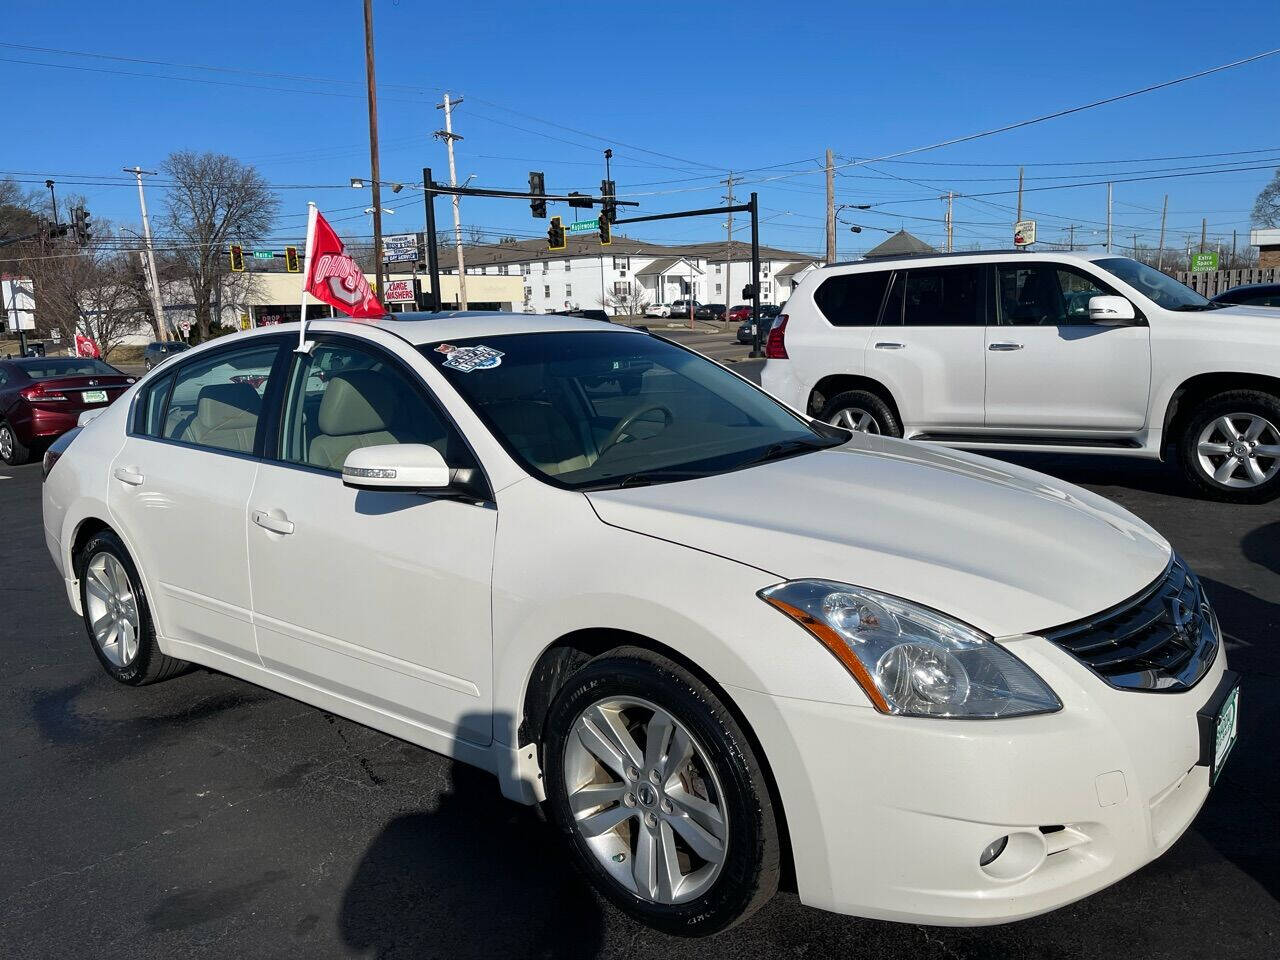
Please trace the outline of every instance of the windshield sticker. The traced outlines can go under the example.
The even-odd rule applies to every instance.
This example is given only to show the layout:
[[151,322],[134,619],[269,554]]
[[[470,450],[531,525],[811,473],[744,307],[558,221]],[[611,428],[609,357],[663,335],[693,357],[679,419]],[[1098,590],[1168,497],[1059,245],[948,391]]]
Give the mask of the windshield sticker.
[[446,355],[443,366],[466,373],[478,370],[488,370],[500,366],[503,352],[483,345],[464,347],[458,347],[448,344],[440,344],[435,351]]

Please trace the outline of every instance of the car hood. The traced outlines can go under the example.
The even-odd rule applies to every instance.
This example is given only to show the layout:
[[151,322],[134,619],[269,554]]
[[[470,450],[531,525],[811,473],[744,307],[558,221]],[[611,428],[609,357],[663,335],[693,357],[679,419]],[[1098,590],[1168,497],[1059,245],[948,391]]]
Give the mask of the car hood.
[[1169,544],[1148,525],[1103,497],[1032,471],[970,454],[859,433],[849,444],[712,477],[646,487],[590,492],[588,496],[600,519],[609,524],[748,564],[783,579],[826,578],[882,591],[946,612],[996,637],[1034,632],[1087,617],[1131,597],[1162,574],[1172,553]]

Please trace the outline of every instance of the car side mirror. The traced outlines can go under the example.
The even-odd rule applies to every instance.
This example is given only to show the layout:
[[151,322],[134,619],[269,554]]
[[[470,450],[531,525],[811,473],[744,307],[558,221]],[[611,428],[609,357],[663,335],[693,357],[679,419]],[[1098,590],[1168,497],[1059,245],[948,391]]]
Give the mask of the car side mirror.
[[440,452],[428,444],[384,444],[355,449],[346,457],[342,469],[343,485],[358,489],[416,491],[448,488],[451,484],[451,472]]
[[1108,325],[1128,325],[1134,323],[1137,318],[1135,309],[1132,303],[1124,297],[1112,295],[1102,295],[1089,298],[1088,309],[1090,320],[1094,323]]

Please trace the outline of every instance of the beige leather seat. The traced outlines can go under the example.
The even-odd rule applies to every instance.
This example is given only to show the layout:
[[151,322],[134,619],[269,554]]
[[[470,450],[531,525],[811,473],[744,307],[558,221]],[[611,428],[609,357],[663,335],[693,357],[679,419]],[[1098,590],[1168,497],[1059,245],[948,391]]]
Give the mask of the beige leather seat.
[[262,404],[260,396],[248,383],[206,384],[199,392],[194,417],[182,428],[180,439],[205,446],[245,453],[252,453],[255,433]]
[[589,467],[596,457],[584,453],[584,440],[575,431],[570,421],[554,403],[554,395],[545,379],[544,368],[541,364],[524,364],[511,370],[504,378],[503,388],[507,396],[493,400],[484,406],[486,411],[515,448],[528,460],[544,472],[553,475]]
[[431,442],[411,434],[423,432],[400,429],[400,385],[384,374],[370,369],[334,374],[327,385],[317,413],[317,434],[310,440],[307,457],[308,463],[331,469],[340,469],[350,451],[363,447],[404,442]]

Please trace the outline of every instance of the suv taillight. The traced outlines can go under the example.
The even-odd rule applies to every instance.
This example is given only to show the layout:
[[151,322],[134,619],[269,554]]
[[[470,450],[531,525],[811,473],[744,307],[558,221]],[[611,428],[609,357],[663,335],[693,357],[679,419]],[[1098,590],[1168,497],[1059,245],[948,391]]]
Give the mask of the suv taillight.
[[769,332],[766,344],[765,353],[766,359],[787,359],[788,355],[785,345],[785,330],[789,315],[781,314],[775,320]]

